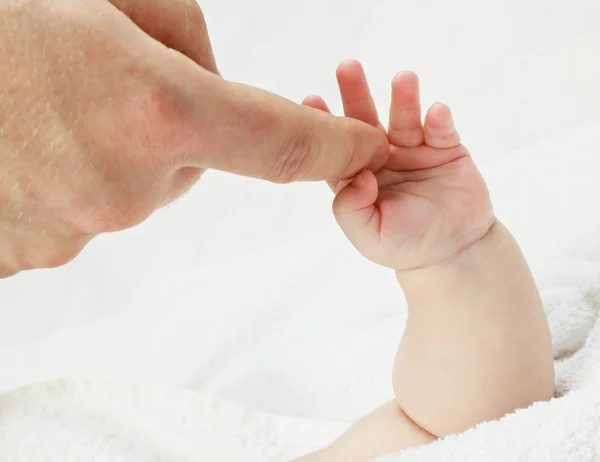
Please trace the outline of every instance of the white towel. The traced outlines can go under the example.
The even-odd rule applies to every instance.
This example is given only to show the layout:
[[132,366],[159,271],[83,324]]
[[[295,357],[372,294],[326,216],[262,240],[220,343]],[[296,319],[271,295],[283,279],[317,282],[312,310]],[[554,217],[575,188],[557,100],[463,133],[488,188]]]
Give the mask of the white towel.
[[[600,123],[589,125],[503,157],[497,163],[484,165],[500,216],[515,231],[531,261],[549,317],[554,342],[559,397],[466,432],[428,446],[381,458],[381,462],[428,461],[538,461],[583,462],[600,460],[600,239],[600,213],[596,206],[600,193],[600,183],[593,163],[586,163],[589,146],[600,145]],[[0,458],[1,462],[72,461],[116,462],[127,461],[285,461],[325,445],[347,428],[348,422],[337,422],[324,418],[301,419],[271,415],[189,391],[97,381],[66,380],[19,389],[0,396]],[[356,400],[345,404],[350,408],[365,405],[386,392],[369,387],[372,371],[386,368],[393,354],[393,346],[400,334],[393,323],[385,319],[351,328],[352,335],[329,329],[330,346],[317,342],[305,344],[313,350],[314,365],[302,364],[304,374],[293,376],[300,386],[316,386],[323,403],[339,392]],[[245,357],[220,370],[222,389],[239,398],[245,396],[230,384],[241,379],[240,388],[247,384],[256,387],[256,371],[264,371],[263,384],[269,384],[268,368],[261,367],[261,358],[268,362],[279,345],[283,348],[294,340],[274,341],[251,356],[254,372],[234,372]],[[296,316],[290,324],[257,315],[253,329],[270,330],[272,326],[308,329],[302,318]],[[523,208],[536,203],[539,207],[533,223],[514,202],[510,195],[521,196]],[[320,359],[330,373],[320,370]],[[510,189],[503,179],[511,177]],[[284,388],[284,381],[272,386]],[[578,181],[567,181],[567,174]],[[363,360],[361,354],[372,355]]]
[[[150,386],[91,380],[62,380],[15,390],[0,396],[0,461],[5,462],[87,461],[100,462],[208,461],[221,462],[283,462],[326,445],[347,428],[347,424],[323,420],[282,417],[251,410],[239,405],[206,397],[194,392]],[[540,403],[495,422],[483,424],[470,431],[427,446],[380,458],[377,462],[454,461],[592,462],[600,460],[600,326],[598,318],[600,303],[600,263],[580,262],[579,268],[574,261],[572,266],[562,267],[565,285],[551,285],[542,292],[549,311],[555,340],[555,353],[560,356],[571,355],[557,362],[557,376],[561,396],[548,403]],[[576,283],[569,287],[569,278]]]
[[199,461],[217,461],[221,462],[250,461],[262,462],[288,459],[304,452],[317,444],[324,444],[344,427],[307,419],[275,418],[260,412],[250,411],[241,406],[208,398],[192,392],[113,382],[94,381],[61,380],[20,389],[3,395],[0,399],[0,461],[5,462],[71,462],[92,461],[96,462]]

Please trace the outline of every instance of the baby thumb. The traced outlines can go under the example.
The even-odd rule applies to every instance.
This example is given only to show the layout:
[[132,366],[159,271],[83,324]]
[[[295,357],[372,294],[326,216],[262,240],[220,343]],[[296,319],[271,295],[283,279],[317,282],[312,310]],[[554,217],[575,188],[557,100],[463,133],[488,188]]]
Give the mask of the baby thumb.
[[336,197],[333,203],[333,211],[339,225],[347,236],[353,243],[367,232],[379,233],[381,219],[380,212],[375,203],[378,196],[378,188],[377,181],[374,174],[368,170],[364,170],[354,177],[352,182],[343,188]]

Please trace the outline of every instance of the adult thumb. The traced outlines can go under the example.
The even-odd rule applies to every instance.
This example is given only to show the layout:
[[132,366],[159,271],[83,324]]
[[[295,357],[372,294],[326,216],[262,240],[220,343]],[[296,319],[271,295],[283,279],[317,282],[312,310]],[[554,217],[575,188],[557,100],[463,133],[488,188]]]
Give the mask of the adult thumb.
[[187,102],[185,125],[196,135],[190,137],[185,160],[186,166],[216,169],[242,175],[260,178],[279,183],[307,180],[340,180],[350,178],[365,168],[376,171],[388,161],[389,145],[386,136],[378,129],[353,119],[335,117],[318,110],[302,106],[286,99],[259,89],[236,83],[228,82],[195,66],[176,54],[171,54],[171,78],[178,81],[178,87],[182,93],[179,100]]

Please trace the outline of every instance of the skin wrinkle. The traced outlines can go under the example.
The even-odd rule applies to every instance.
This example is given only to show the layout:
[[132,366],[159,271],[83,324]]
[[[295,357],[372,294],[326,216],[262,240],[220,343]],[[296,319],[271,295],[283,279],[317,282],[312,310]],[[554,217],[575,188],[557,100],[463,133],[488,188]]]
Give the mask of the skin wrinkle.
[[[305,170],[305,165],[316,157],[311,154],[311,150],[310,143],[304,137],[300,131],[297,136],[293,138],[293,143],[291,147],[285,149],[284,152],[288,154],[283,160],[277,176],[273,177],[276,181],[284,184],[292,182],[300,176],[299,174]],[[300,153],[293,156],[289,153]]]

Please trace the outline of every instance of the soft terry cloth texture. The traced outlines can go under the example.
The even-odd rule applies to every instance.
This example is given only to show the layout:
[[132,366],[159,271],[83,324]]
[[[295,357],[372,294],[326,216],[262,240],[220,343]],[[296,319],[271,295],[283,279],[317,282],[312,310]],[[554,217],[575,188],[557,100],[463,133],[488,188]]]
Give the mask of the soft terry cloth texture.
[[[552,188],[539,195],[532,192],[539,204],[552,210],[544,222],[564,252],[551,258],[531,256],[552,327],[560,397],[513,414],[498,422],[485,424],[464,434],[429,446],[382,458],[381,462],[428,461],[496,461],[583,462],[600,460],[600,289],[600,217],[593,197],[600,197],[600,182],[593,180],[597,173],[576,160],[585,147],[600,142],[600,124],[595,124],[529,149],[528,161],[513,162],[524,153],[515,153],[490,170],[492,187],[511,177],[510,193],[520,196],[523,188],[548,183]],[[327,419],[303,419],[277,416],[250,410],[242,406],[208,398],[194,392],[139,385],[127,385],[97,381],[60,381],[14,391],[0,396],[0,458],[3,462],[70,461],[91,460],[98,462],[143,461],[233,461],[259,462],[284,461],[329,442],[345,428],[345,424]],[[337,330],[333,324],[326,334],[328,342],[313,342],[308,353],[318,370],[321,356],[339,358],[339,364],[331,366],[331,374],[318,379],[321,400],[331,399],[338,390],[354,388],[360,402],[371,402],[374,393],[367,389],[369,370],[356,371],[347,361],[348,357],[360,357],[361,352],[370,351],[372,368],[389,366],[389,352],[378,338],[395,339],[399,333],[389,329],[389,322],[374,322],[370,325]],[[566,181],[563,154],[570,146],[569,171],[577,181],[570,184],[568,193],[573,200],[559,200],[563,193],[557,186]],[[535,242],[546,240],[543,235],[530,235],[524,230],[523,239],[536,255]],[[534,178],[535,166],[544,161],[544,179],[526,183],[524,177]],[[256,321],[254,328],[268,330],[278,320]],[[313,380],[312,369],[306,365],[308,375],[302,379],[307,386]],[[267,358],[275,353],[278,340],[270,340],[275,347],[265,353]],[[563,218],[579,225],[560,227]],[[508,223],[517,218],[519,213],[507,214]],[[337,345],[338,351],[327,353],[328,345]],[[571,211],[576,201],[577,213]],[[506,190],[498,196],[508,196]]]
[[0,423],[0,461],[5,462],[79,462],[84,461],[107,462],[163,462],[167,461],[264,462],[288,459],[304,452],[313,444],[324,444],[338,432],[342,426],[313,420],[303,420],[269,416],[234,404],[212,400],[195,393],[141,386],[95,381],[77,381],[67,380],[28,388],[5,394],[0,400],[2,415]]
[[[28,273],[0,284],[0,389],[5,390],[58,377],[97,377],[102,381],[50,383],[0,397],[0,461],[71,460],[107,461],[190,460],[212,461],[283,460],[325,442],[351,422],[392,397],[390,369],[406,314],[403,300],[391,273],[364,261],[346,241],[330,216],[331,194],[324,185],[309,184],[278,186],[210,172],[191,193],[135,230],[99,238],[70,266],[58,270]],[[439,99],[452,105],[461,131],[489,183],[498,215],[513,231],[531,262],[550,316],[561,387],[572,390],[565,397],[441,443],[398,460],[594,461],[598,396],[598,291],[600,287],[600,94],[600,3],[595,0],[505,0],[500,2],[425,0],[307,0],[303,2],[260,0],[202,0],[223,75],[275,91],[297,101],[311,92],[323,93],[335,111],[339,106],[332,72],[341,58],[358,57],[364,62],[384,120],[389,100],[389,82],[395,71],[410,68],[421,74],[425,105]],[[105,379],[155,385],[106,385]]]

